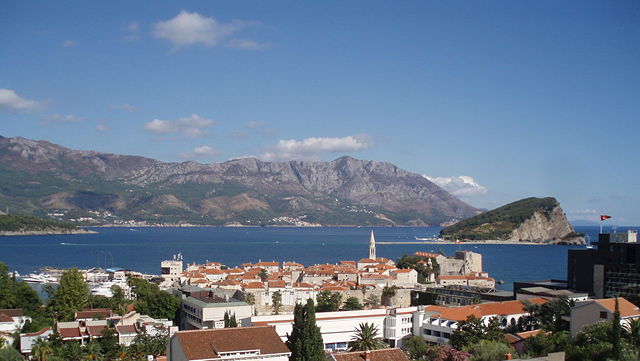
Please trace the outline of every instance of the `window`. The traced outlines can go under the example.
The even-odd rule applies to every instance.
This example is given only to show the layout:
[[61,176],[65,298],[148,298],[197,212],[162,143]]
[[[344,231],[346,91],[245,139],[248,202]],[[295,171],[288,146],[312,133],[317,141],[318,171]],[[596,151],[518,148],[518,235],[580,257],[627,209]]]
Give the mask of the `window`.
[[607,319],[607,312],[601,311],[600,314],[600,318],[603,319]]

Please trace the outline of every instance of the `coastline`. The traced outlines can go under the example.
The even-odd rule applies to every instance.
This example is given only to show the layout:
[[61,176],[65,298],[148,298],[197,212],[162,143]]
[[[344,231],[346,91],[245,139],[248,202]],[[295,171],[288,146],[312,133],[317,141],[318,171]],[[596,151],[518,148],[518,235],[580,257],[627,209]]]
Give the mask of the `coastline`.
[[473,245],[481,244],[483,245],[490,244],[501,245],[505,244],[516,245],[556,245],[556,243],[544,242],[517,241],[514,240],[476,240],[472,241],[463,241],[459,242],[451,241],[403,241],[391,242],[379,241],[375,244],[399,245],[403,244],[408,245],[417,244],[415,245],[424,244],[433,244],[456,245],[470,244]]
[[87,234],[98,234],[98,232],[92,230],[84,229],[78,229],[74,230],[46,230],[24,231],[0,231],[0,237],[5,236],[11,237],[12,236],[27,236],[50,235],[64,235]]

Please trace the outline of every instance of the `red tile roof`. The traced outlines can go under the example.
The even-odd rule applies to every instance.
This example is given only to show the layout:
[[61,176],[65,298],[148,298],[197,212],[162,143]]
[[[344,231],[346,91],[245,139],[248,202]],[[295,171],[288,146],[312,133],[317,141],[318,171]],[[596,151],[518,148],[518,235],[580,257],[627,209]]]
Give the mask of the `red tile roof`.
[[[619,297],[618,300],[620,315],[622,317],[629,317],[636,316],[640,315],[640,309],[632,303],[626,300],[625,298]],[[615,312],[615,298],[611,298],[609,299],[602,299],[594,300],[593,302],[597,303],[605,308],[611,312]]]
[[116,331],[120,334],[133,334],[137,333],[135,325],[116,325]]
[[227,352],[253,350],[259,350],[261,355],[276,354],[288,354],[290,351],[280,338],[273,327],[269,326],[264,326],[260,327],[248,327],[232,328],[212,329],[188,331],[179,331],[174,335],[180,344],[183,351],[188,360],[195,360],[215,358],[220,358],[219,353]]
[[82,336],[81,332],[79,327],[75,327],[71,328],[58,328],[58,332],[62,338],[77,338]]
[[284,288],[286,287],[286,283],[284,281],[276,280],[269,280],[268,283],[269,288]]
[[418,251],[414,253],[414,256],[429,258],[435,258],[441,255],[439,254]]
[[107,308],[98,308],[94,309],[87,309],[80,311],[76,312],[76,319],[91,319],[95,318],[100,317],[104,319],[111,317],[111,310]]
[[[490,315],[506,315],[523,314],[527,312],[524,309],[524,304],[518,300],[512,300],[514,301],[494,302],[484,303],[476,305],[463,306],[450,308],[438,306],[426,306],[424,311],[432,311],[436,312],[436,316],[447,320],[458,321],[465,321],[469,316],[473,315],[478,318]],[[546,303],[548,301],[539,297],[526,300],[531,303],[538,304]]]
[[264,284],[260,282],[251,282],[247,284],[243,284],[242,287],[246,289],[264,289]]
[[365,351],[332,354],[331,353],[331,357],[337,361],[363,361],[367,360],[374,361],[409,361],[408,357],[400,349],[396,348],[388,349]]
[[32,337],[37,336],[39,336],[45,333],[46,332],[51,330],[51,327],[46,327],[41,330],[36,332],[23,334],[22,336]]
[[106,329],[108,327],[105,325],[98,325],[94,326],[87,326],[87,333],[92,337],[101,337],[102,335],[102,331]]
[[0,309],[0,314],[3,314],[9,317],[19,317],[24,316],[24,313],[22,309]]

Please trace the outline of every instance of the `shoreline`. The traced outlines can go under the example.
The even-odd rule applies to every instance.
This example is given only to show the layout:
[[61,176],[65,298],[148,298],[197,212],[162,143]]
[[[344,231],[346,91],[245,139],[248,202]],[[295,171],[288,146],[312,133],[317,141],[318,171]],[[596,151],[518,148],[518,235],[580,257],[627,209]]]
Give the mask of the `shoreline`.
[[28,236],[51,235],[64,235],[87,234],[97,234],[100,233],[92,230],[84,229],[79,229],[75,230],[60,230],[54,231],[56,230],[43,231],[45,230],[39,231],[0,231],[0,237],[5,236],[9,237],[18,236]]

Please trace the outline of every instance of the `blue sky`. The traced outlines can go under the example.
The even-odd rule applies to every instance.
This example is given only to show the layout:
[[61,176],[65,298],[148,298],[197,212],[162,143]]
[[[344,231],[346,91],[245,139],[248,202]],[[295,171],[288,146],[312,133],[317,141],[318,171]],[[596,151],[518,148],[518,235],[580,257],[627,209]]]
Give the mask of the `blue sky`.
[[475,207],[491,208],[528,196],[555,196],[572,219],[595,219],[600,213],[612,214],[614,223],[640,226],[640,175],[637,149],[640,124],[640,1],[578,2],[538,1],[333,1],[186,1],[30,2],[9,0],[0,3],[0,135],[46,140],[75,149],[138,155],[169,161],[217,162],[250,155],[266,160],[312,159],[331,160],[346,154],[363,159],[392,162],[402,168],[428,176]]

